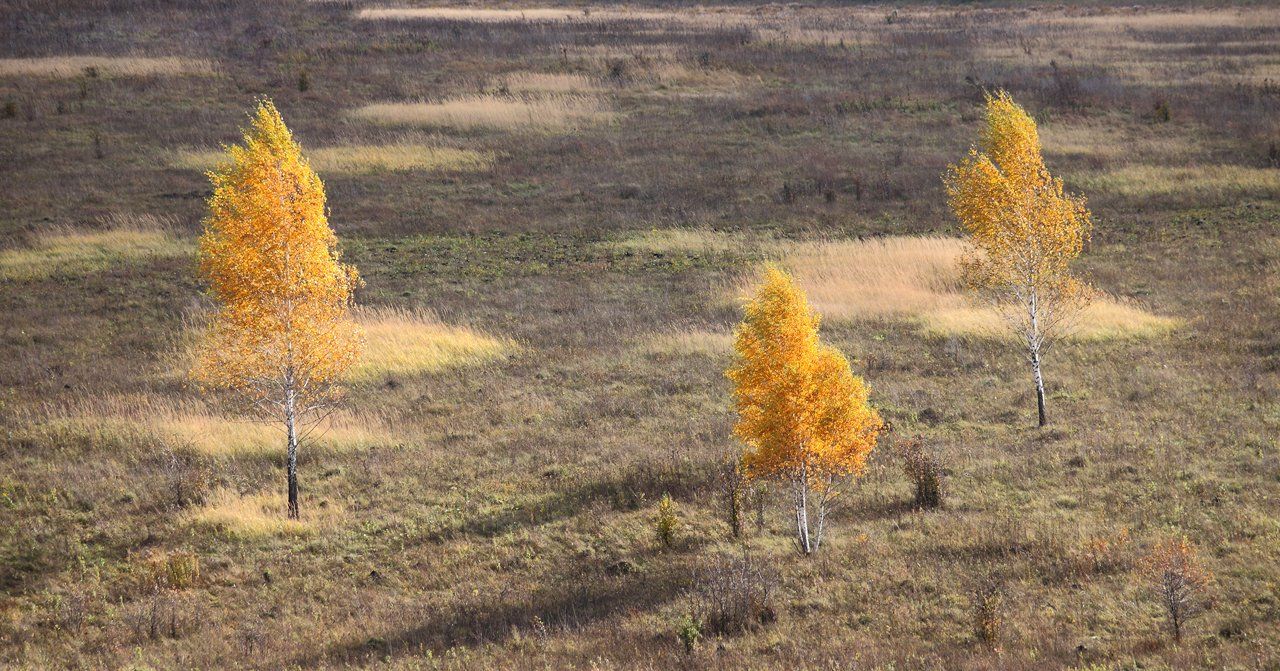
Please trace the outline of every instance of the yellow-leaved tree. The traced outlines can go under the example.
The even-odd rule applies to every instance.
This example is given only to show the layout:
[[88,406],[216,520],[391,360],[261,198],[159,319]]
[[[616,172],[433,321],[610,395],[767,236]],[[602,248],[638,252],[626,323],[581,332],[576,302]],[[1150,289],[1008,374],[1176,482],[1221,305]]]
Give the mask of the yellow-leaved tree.
[[[823,538],[827,516],[839,493],[839,485],[850,476],[860,475],[884,425],[878,413],[868,403],[868,389],[862,379],[852,373],[848,360],[837,349],[819,342],[819,319],[790,275],[770,265],[754,298],[745,305],[745,318],[735,332],[736,361],[726,374],[736,387],[734,391],[739,420],[734,432],[748,446],[742,462],[747,479],[775,479],[788,483],[793,497],[798,549],[806,555],[817,552]],[[817,520],[811,524],[811,508]]]
[[355,362],[363,347],[363,333],[349,314],[353,290],[361,281],[354,267],[341,263],[338,241],[326,218],[324,189],[273,103],[261,100],[240,145],[227,147],[225,161],[208,174],[214,188],[199,245],[199,267],[217,306],[192,377],[209,388],[232,390],[264,419],[283,422],[287,435],[288,517],[299,518],[297,449],[306,421],[319,417],[337,399],[339,377]]
[[1028,358],[1034,379],[1039,426],[1047,424],[1042,357],[1092,300],[1095,291],[1072,274],[1069,264],[1078,257],[1091,232],[1091,218],[1082,197],[1065,193],[1062,181],[1052,176],[1044,165],[1036,122],[1004,91],[987,96],[985,127],[978,144],[965,159],[950,168],[944,180],[951,208],[967,233],[972,246],[962,265],[967,284],[985,294],[1005,319]]

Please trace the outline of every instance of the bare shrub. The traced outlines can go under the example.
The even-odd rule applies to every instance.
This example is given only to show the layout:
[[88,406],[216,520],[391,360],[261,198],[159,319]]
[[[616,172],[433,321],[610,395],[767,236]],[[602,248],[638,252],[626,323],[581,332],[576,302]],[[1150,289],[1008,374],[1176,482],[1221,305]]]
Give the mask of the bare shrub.
[[718,481],[721,496],[725,506],[724,510],[733,538],[740,538],[743,532],[749,486],[746,481],[743,474],[740,457],[734,456],[724,461],[721,466]]
[[752,558],[746,548],[740,557],[722,556],[709,566],[696,572],[693,595],[695,617],[705,632],[716,635],[734,635],[776,621],[777,612],[774,604],[779,580],[777,572]]
[[1186,536],[1162,540],[1144,557],[1140,565],[1141,572],[1151,583],[1160,600],[1167,617],[1169,626],[1176,642],[1181,642],[1182,634],[1187,622],[1201,614],[1205,607],[1204,593],[1211,579],[1210,574],[1202,565],[1195,549]]
[[917,435],[898,442],[898,450],[904,472],[914,485],[914,503],[919,508],[938,508],[942,502],[942,470],[940,460],[935,450],[927,445],[922,436]]

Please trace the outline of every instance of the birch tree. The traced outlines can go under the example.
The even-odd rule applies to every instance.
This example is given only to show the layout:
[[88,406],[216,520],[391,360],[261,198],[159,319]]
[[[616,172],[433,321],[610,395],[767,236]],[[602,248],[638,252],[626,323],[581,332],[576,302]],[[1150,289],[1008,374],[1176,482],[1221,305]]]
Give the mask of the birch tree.
[[869,391],[862,379],[852,373],[848,360],[836,349],[819,342],[819,316],[810,309],[804,294],[789,275],[771,265],[753,299],[745,306],[745,317],[735,334],[736,361],[726,374],[735,385],[734,393],[739,419],[734,432],[748,446],[742,461],[746,479],[775,479],[788,484],[795,515],[797,548],[806,555],[816,553],[822,544],[828,517],[846,480],[860,475],[885,423],[868,402]]
[[987,97],[985,127],[979,142],[962,161],[950,168],[944,180],[951,209],[967,233],[971,247],[962,264],[966,284],[984,294],[1000,313],[1028,358],[1035,388],[1039,427],[1047,424],[1044,380],[1042,366],[1043,357],[1089,304],[1095,292],[1071,273],[1070,263],[1079,256],[1091,232],[1091,218],[1082,197],[1065,193],[1062,181],[1049,173],[1043,161],[1036,123],[1005,91]]
[[363,334],[349,314],[353,291],[360,281],[355,267],[341,263],[337,239],[326,218],[324,185],[306,160],[274,104],[262,100],[243,136],[243,144],[227,147],[225,161],[208,174],[214,188],[199,245],[199,268],[217,305],[193,377],[207,387],[235,391],[259,417],[284,424],[287,442],[286,461],[289,518],[299,518],[298,447],[308,422],[320,417],[337,399],[338,379],[356,360],[363,346]]

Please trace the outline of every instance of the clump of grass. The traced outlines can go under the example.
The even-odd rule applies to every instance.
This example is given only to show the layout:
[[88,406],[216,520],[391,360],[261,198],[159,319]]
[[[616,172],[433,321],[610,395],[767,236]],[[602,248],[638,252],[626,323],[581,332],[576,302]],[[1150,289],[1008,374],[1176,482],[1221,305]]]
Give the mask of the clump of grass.
[[481,94],[454,98],[436,102],[396,103],[380,103],[367,105],[356,110],[353,114],[358,118],[382,124],[449,128],[463,130],[491,129],[511,131],[537,131],[550,132],[571,130],[608,121],[615,115],[599,98],[580,95],[545,97]]
[[368,382],[435,372],[454,367],[479,364],[503,358],[519,348],[512,340],[491,336],[466,326],[451,326],[441,323],[433,314],[392,308],[361,309],[357,317],[365,331],[367,341],[365,353],[348,377],[355,382]]
[[[306,152],[312,166],[321,172],[356,174],[384,171],[478,172],[492,168],[494,157],[491,153],[456,148],[413,143],[398,143],[381,145],[346,145],[313,149]],[[221,150],[197,149],[178,149],[169,156],[169,163],[175,167],[203,171],[211,169],[226,157]]]
[[127,77],[201,75],[213,74],[214,68],[210,62],[176,57],[139,57],[77,56],[56,56],[31,58],[0,58],[0,76],[19,77],[70,78],[82,76],[114,76]]
[[1180,196],[1202,198],[1213,197],[1222,198],[1252,193],[1275,193],[1280,190],[1280,171],[1270,168],[1259,168],[1231,165],[1218,165],[1187,167],[1173,167],[1150,165],[1131,165],[1104,172],[1080,175],[1071,180],[1083,189],[1101,191],[1132,198]]
[[211,492],[205,505],[190,512],[187,519],[194,525],[211,529],[230,537],[242,539],[256,539],[270,537],[292,537],[309,535],[334,522],[343,513],[340,507],[327,501],[304,507],[300,519],[289,519],[287,515],[287,500],[282,492],[240,494],[230,489],[223,488]]
[[192,252],[192,245],[173,232],[171,220],[151,215],[118,215],[104,219],[105,228],[98,230],[57,229],[39,233],[28,247],[0,251],[0,279],[31,280],[66,274],[84,274],[101,271],[116,265],[146,258],[183,256]]

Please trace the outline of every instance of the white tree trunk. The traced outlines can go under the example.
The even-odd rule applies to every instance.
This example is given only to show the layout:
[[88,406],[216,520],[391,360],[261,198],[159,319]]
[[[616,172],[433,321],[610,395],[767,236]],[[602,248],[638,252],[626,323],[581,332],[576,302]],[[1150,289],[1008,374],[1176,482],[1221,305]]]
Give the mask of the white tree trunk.
[[795,510],[797,526],[797,541],[800,551],[806,555],[811,555],[814,549],[811,543],[808,514],[808,491],[807,468],[802,465],[799,477],[795,483]]
[[285,416],[288,437],[287,456],[288,504],[288,518],[293,519],[299,519],[300,515],[299,504],[299,493],[297,473],[297,450],[298,442],[296,420],[297,422],[295,392],[289,388],[286,392]]

